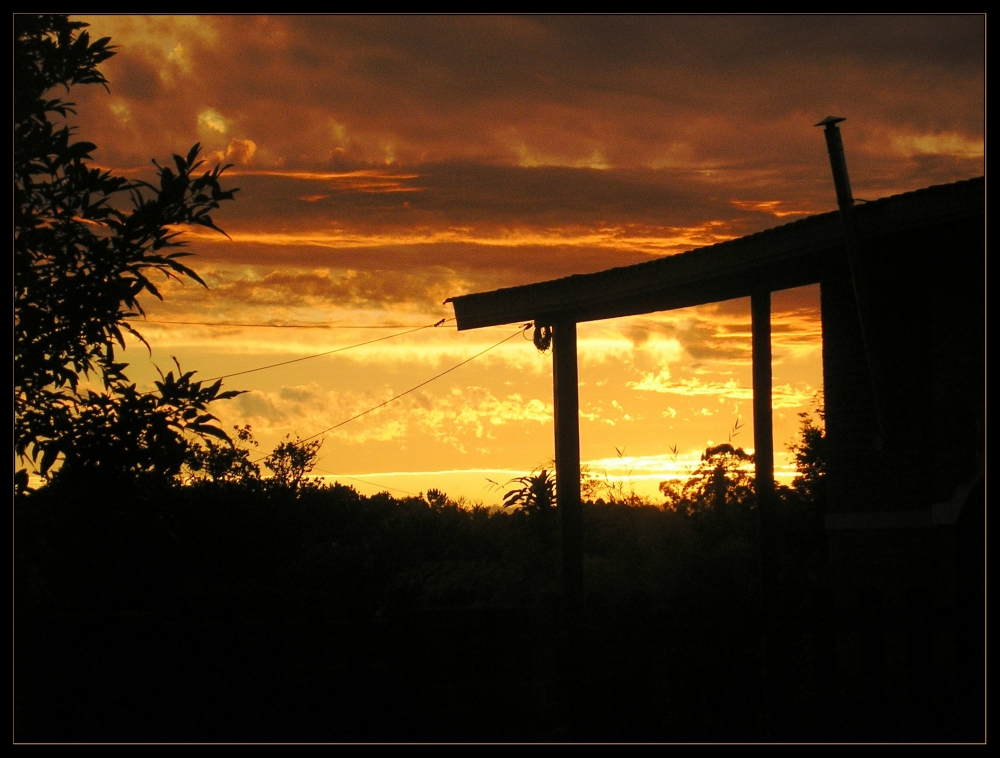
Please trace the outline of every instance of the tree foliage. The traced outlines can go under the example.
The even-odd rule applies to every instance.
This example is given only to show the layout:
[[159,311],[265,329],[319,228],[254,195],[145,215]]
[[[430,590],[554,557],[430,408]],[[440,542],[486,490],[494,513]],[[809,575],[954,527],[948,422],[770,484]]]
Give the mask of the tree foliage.
[[825,417],[821,409],[816,412],[818,422],[808,413],[800,413],[800,432],[798,440],[788,447],[794,457],[798,474],[793,483],[795,490],[805,499],[813,503],[822,504],[824,496],[824,478],[826,471],[826,442],[824,422]]
[[312,471],[323,440],[307,441],[287,436],[284,440],[276,446],[272,452],[264,461],[265,466],[272,471],[272,482],[278,486],[294,490],[298,489],[304,482],[304,478]]
[[526,512],[531,514],[547,512],[556,505],[555,476],[548,471],[544,469],[536,473],[511,479],[502,486],[511,487],[505,493],[503,500],[504,508],[519,508]]
[[558,501],[555,472],[543,468],[521,477],[513,478],[502,484],[489,480],[494,488],[506,488],[501,512],[506,512],[508,508],[527,519],[544,550],[549,550],[555,545],[557,530],[556,511]]
[[739,506],[754,507],[753,472],[753,456],[729,443],[723,443],[706,449],[698,465],[683,484],[673,481],[660,482],[660,491],[666,498],[666,508],[688,514]]
[[[298,492],[310,481],[306,477],[312,472],[323,440],[305,440],[289,435],[273,449],[271,453],[261,459],[251,460],[251,452],[259,446],[249,425],[234,427],[236,441],[223,443],[207,440],[202,444],[190,447],[186,463],[188,481],[238,485],[253,490],[261,487]],[[273,473],[268,479],[261,478],[260,462]]]
[[636,492],[632,477],[633,469],[627,462],[625,445],[619,449],[616,445],[615,450],[621,465],[625,470],[625,476],[614,478],[608,475],[607,470],[594,470],[585,465],[581,465],[581,495],[584,500],[595,500],[601,502],[631,506],[643,506],[652,504],[649,498]]
[[233,396],[232,392],[219,392],[219,382],[208,386],[192,381],[193,372],[182,373],[178,367],[177,376],[171,370],[156,383],[156,392],[140,394],[135,385],[114,380],[106,392],[87,391],[74,398],[73,407],[55,415],[50,424],[57,444],[45,445],[40,468],[47,470],[56,451],[65,456],[58,476],[99,477],[121,481],[152,477],[168,482],[177,476],[188,457],[188,434],[228,441],[227,434],[211,423],[216,418],[206,410],[212,400]]
[[249,458],[252,450],[258,446],[249,424],[242,427],[235,425],[236,440],[228,444],[207,439],[204,445],[192,446],[187,463],[190,474],[190,480],[245,485],[258,482],[260,478],[260,467]]
[[[97,66],[115,54],[106,37],[92,42],[82,23],[61,15],[14,15],[14,335],[15,455],[32,460],[44,476],[60,455],[75,468],[100,466],[130,471],[160,469],[176,471],[185,433],[228,439],[205,408],[212,401],[237,395],[192,380],[192,373],[167,374],[157,386],[156,396],[139,394],[124,374],[125,364],[116,361],[115,348],[124,348],[126,333],[146,342],[128,320],[144,314],[138,298],[145,294],[162,299],[151,275],[204,282],[180,260],[187,255],[176,227],[195,224],[221,232],[210,215],[235,193],[220,186],[224,165],[203,171],[199,144],[164,167],[155,162],[157,183],[126,179],[87,165],[97,145],[73,139],[75,130],[65,122],[75,105],[51,91],[83,84],[108,84]],[[83,391],[80,382],[85,375],[103,383],[104,392]]]

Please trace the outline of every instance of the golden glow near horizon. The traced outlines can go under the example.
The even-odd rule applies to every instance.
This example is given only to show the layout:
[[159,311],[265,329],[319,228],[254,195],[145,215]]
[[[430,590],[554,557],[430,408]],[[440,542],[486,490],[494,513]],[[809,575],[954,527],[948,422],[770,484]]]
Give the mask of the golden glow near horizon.
[[[133,380],[147,385],[176,358],[201,378],[221,376],[355,345],[400,330],[453,317],[445,298],[632,264],[727,240],[836,208],[823,136],[811,126],[828,114],[845,115],[844,138],[856,198],[870,199],[984,173],[984,21],[974,16],[633,17],[87,16],[93,37],[110,36],[119,53],[102,66],[111,88],[74,87],[79,137],[96,143],[95,164],[132,176],[148,177],[150,164],[201,141],[207,165],[231,163],[224,185],[241,189],[214,217],[230,238],[201,229],[184,233],[196,257],[186,260],[210,285],[164,283],[164,301],[145,301],[148,321],[137,325],[154,349],[132,346],[125,352]],[[653,496],[660,480],[685,475],[708,444],[728,441],[752,449],[749,302],[733,301],[693,309],[579,325],[582,456],[593,471]],[[503,493],[488,485],[552,464],[551,359],[517,336],[472,362],[327,435],[317,473],[371,493],[383,486],[396,494],[436,488],[474,500],[498,503]],[[448,324],[226,380],[226,387],[248,392],[215,408],[227,425],[250,423],[265,451],[287,434],[313,435],[427,380],[518,331],[518,325],[459,333]],[[822,386],[818,286],[773,295],[775,441],[779,479],[792,476],[786,448]],[[333,328],[268,328],[254,324],[338,326]]]
[[[440,229],[418,228],[390,235],[350,233],[339,230],[280,232],[234,232],[229,235],[233,242],[280,246],[301,246],[325,248],[355,249],[454,243],[506,248],[527,247],[568,247],[609,248],[653,254],[668,252],[680,252],[733,239],[736,235],[713,233],[714,221],[697,227],[665,229],[665,236],[633,236],[624,228],[614,227],[586,230],[551,228],[542,230],[528,229],[498,229],[491,235],[478,234],[468,227]],[[200,241],[215,240],[212,235],[201,230],[190,230],[188,239]],[[309,196],[306,202],[317,202],[325,197]]]

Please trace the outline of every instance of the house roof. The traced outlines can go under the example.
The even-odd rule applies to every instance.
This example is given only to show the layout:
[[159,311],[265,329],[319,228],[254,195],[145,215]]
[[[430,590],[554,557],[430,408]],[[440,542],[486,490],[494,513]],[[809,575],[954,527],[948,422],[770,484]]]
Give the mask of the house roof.
[[[556,279],[538,283],[451,298],[459,331],[531,320],[547,325],[560,320],[586,321],[647,313],[744,297],[762,289],[773,291],[815,283],[821,280],[828,255],[844,249],[844,236],[839,210],[812,216],[733,240],[634,265]],[[979,217],[985,215],[985,180],[981,177],[945,185],[938,185],[854,206],[862,240]]]

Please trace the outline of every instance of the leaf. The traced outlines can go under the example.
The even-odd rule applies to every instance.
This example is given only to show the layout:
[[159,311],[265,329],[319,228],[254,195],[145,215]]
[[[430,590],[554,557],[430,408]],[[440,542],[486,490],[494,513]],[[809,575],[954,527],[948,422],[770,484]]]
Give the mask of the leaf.
[[214,426],[207,425],[203,426],[191,427],[200,434],[207,434],[222,439],[226,441],[230,441],[228,434],[221,429]]
[[59,450],[52,444],[48,444],[43,450],[41,460],[39,467],[39,471],[42,476],[46,475],[53,464],[56,462]]
[[184,158],[174,153],[173,157],[175,164],[177,167],[179,176],[185,176],[187,173],[188,165],[185,161]]
[[21,493],[29,491],[29,477],[27,469],[23,469],[16,470],[14,477],[14,483],[15,493]]

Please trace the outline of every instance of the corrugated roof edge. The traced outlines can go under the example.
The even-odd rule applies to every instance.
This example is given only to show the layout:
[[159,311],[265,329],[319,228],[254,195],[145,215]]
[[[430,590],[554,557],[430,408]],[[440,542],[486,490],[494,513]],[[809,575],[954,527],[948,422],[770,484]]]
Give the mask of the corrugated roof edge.
[[[505,293],[523,292],[527,290],[557,283],[604,275],[627,270],[635,273],[644,268],[661,266],[665,260],[674,260],[695,254],[702,255],[709,251],[733,248],[749,242],[794,231],[802,231],[813,225],[820,226],[824,221],[838,216],[841,211],[828,211],[723,242],[696,248],[649,261],[597,271],[586,274],[574,274],[544,281],[482,292],[473,292],[448,298],[444,303],[453,303],[458,300],[488,295],[501,296]],[[977,185],[983,185],[981,192],[985,192],[985,177],[980,176],[946,184],[937,184],[861,203],[855,206],[860,219],[897,204],[911,202],[915,199],[937,203],[943,196],[976,192]]]

